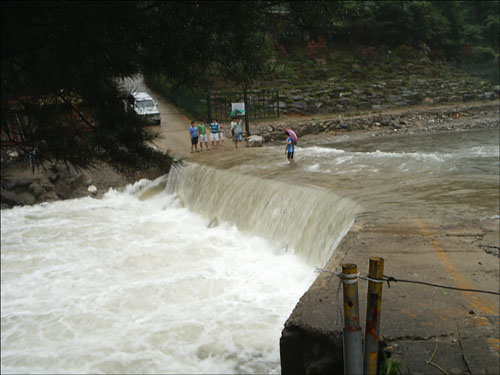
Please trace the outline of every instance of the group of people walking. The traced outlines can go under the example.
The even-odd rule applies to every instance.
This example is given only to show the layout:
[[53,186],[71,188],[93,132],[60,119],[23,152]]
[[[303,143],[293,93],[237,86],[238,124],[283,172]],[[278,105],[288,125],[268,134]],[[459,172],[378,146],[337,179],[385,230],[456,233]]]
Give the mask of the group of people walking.
[[[210,150],[207,137],[207,130],[210,130],[210,140],[213,148],[217,149],[220,143],[223,145],[224,143],[223,124],[217,120],[213,120],[210,124],[208,129],[203,119],[197,126],[194,121],[191,121],[191,125],[189,129],[191,144],[191,153],[203,151],[203,144],[205,144],[206,150]],[[236,148],[238,147],[238,143],[243,140],[243,134],[242,119],[234,119],[231,123],[231,134]],[[292,136],[285,131],[284,136],[285,134],[285,153],[290,164],[294,162],[295,141]],[[200,143],[200,150],[198,150],[198,143]]]
[[[208,127],[202,119],[197,126],[194,121],[191,121],[191,125],[189,129],[189,133],[191,142],[191,153],[203,151],[203,143],[207,151],[210,150],[208,142],[207,133],[208,129],[210,132],[210,140],[212,145],[212,149],[218,149],[219,144],[224,145],[224,131],[223,124],[217,120],[213,120]],[[241,119],[234,119],[231,123],[231,132],[236,149],[238,146],[238,142],[241,142],[243,138],[242,121]],[[200,150],[198,150],[198,142],[200,145]]]

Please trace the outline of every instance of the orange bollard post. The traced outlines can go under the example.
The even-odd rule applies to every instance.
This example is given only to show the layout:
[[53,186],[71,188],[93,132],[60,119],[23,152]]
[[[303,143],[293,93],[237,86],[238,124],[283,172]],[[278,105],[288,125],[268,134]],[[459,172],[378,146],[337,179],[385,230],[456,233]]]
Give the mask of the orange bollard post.
[[353,264],[343,264],[342,268],[344,311],[344,329],[343,333],[344,355],[344,372],[346,375],[355,374],[361,374],[363,370],[362,335],[360,324],[358,296],[358,276],[357,265]]
[[381,305],[383,273],[384,259],[380,257],[374,257],[370,258],[369,273],[369,278],[367,298],[366,323],[365,328],[364,357],[364,375],[377,375],[377,363],[379,339],[380,325]]

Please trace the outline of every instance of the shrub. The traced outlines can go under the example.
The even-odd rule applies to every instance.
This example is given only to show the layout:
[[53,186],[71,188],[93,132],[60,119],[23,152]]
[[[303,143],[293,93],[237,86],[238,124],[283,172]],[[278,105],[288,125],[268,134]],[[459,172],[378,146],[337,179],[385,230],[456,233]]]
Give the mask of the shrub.
[[487,63],[494,62],[498,63],[498,56],[492,48],[488,47],[479,46],[476,50],[477,52],[477,62],[480,63]]
[[280,64],[275,67],[274,72],[278,77],[282,78],[291,79],[292,76],[294,72],[292,68],[285,64]]
[[325,39],[321,36],[320,36],[317,41],[311,40],[307,45],[307,51],[310,58],[313,59],[325,56],[327,47],[326,48],[326,43]]
[[463,68],[470,74],[482,77],[490,81],[495,84],[499,84],[499,71],[498,64],[499,56],[491,47],[475,46],[471,43],[469,43],[462,47],[460,55],[460,61]]
[[376,47],[372,46],[366,46],[362,45],[360,46],[359,46],[355,53],[356,57],[364,62],[372,62],[375,60],[376,56]]
[[463,63],[468,64],[498,63],[498,56],[492,48],[488,47],[479,46],[475,46],[469,43],[462,47],[460,57]]
[[412,48],[406,45],[401,45],[397,47],[395,51],[395,54],[404,61],[410,60],[414,58],[414,52]]
[[291,56],[283,45],[279,45],[276,49],[276,53],[278,57],[279,58],[283,60],[284,59],[289,59]]
[[430,50],[428,53],[428,57],[429,57],[431,61],[435,62],[442,61],[442,62],[446,61],[446,56],[444,52],[440,50]]
[[476,49],[472,43],[468,43],[462,47],[460,57],[463,61],[471,59],[477,52],[476,53]]

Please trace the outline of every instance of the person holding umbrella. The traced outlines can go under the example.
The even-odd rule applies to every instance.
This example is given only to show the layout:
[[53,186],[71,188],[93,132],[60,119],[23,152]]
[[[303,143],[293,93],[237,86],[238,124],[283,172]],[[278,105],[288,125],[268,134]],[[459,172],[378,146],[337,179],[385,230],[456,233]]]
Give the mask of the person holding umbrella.
[[285,129],[285,153],[290,164],[294,162],[293,158],[294,156],[294,146],[295,146],[297,142],[297,138],[294,132],[290,129]]

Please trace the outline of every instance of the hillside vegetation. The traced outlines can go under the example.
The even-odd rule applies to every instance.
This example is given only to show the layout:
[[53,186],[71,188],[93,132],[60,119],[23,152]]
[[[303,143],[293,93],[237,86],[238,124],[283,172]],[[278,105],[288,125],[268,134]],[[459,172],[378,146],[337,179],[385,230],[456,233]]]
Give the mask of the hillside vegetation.
[[[272,69],[247,86],[250,94],[261,91],[269,91],[277,95],[276,101],[265,104],[275,108],[275,116],[338,113],[356,113],[364,111],[376,111],[398,107],[491,100],[499,97],[500,87],[484,77],[470,74],[457,64],[433,57],[425,47],[414,49],[407,46],[401,46],[392,50],[385,47],[374,48],[363,46],[344,46],[340,45],[328,46],[326,45],[313,54],[307,48],[296,49],[291,53],[276,53],[271,59]],[[188,115],[195,118],[205,118],[207,111],[207,89],[190,89],[178,86],[157,76],[148,78],[147,83],[159,93],[183,108]],[[243,93],[242,87],[222,80],[215,80],[209,94],[229,101],[239,91],[241,100]]]
[[279,90],[279,95],[273,109],[288,113],[343,112],[446,100],[476,100],[497,95],[499,38],[499,1],[174,1],[80,2],[48,1],[1,1],[1,76],[1,143],[25,155],[32,148],[38,149],[36,162],[47,166],[59,162],[79,168],[89,168],[98,161],[108,162],[120,169],[153,167],[168,170],[172,161],[147,146],[153,135],[145,129],[138,116],[125,111],[117,79],[143,73],[149,84],[168,99],[200,116],[207,116],[207,92],[265,89]]
[[[216,99],[233,101],[235,92],[242,93],[244,88],[253,91],[267,90],[279,93],[279,101],[263,104],[279,107],[279,114],[300,114],[346,112],[373,110],[412,105],[492,99],[498,96],[498,2],[436,1],[348,1],[344,2],[276,2],[267,9],[264,17],[262,9],[256,11],[257,15],[246,21],[255,27],[244,29],[261,37],[258,44],[244,47],[259,49],[259,54],[243,54],[244,61],[234,60],[234,64],[225,64],[217,55],[206,62],[205,74],[190,82],[173,78],[168,72],[156,71],[146,76],[149,85],[176,104],[184,108],[192,117],[201,118],[207,116],[207,93]],[[257,69],[250,58],[266,62]],[[239,73],[247,72],[243,77],[231,74],[227,68]],[[232,52],[224,49],[219,52],[231,57]],[[233,46],[235,54],[241,51],[239,46]]]

